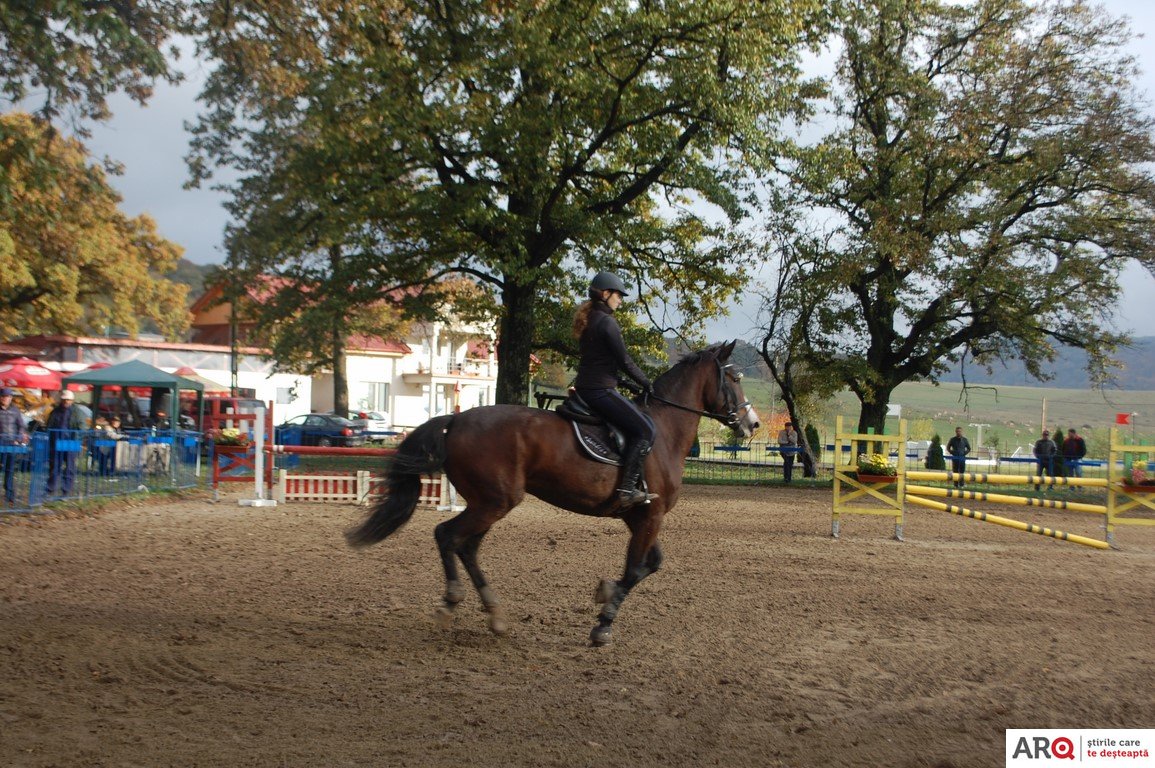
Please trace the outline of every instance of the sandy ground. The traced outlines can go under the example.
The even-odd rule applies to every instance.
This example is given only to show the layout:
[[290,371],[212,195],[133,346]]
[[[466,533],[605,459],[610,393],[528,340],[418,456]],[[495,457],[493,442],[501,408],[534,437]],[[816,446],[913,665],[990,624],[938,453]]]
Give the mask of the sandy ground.
[[[261,509],[237,506],[235,499],[143,503],[86,517],[0,522],[0,761],[7,766],[884,766],[1002,766],[1006,727],[1149,727],[1155,723],[1155,527],[1119,530],[1120,551],[1103,552],[928,510],[908,509],[905,544],[892,540],[889,520],[845,517],[840,541],[829,538],[829,491],[688,487],[663,532],[666,567],[639,586],[624,605],[611,647],[588,648],[596,581],[620,572],[627,535],[618,521],[582,518],[531,500],[496,527],[482,549],[483,562],[513,621],[509,637],[492,637],[472,592],[449,631],[436,630],[429,617],[443,588],[431,531],[443,514],[425,510],[394,538],[364,552],[346,549],[340,534],[363,514],[354,506],[301,504]],[[1099,537],[1098,517],[1021,509],[1003,514]]]

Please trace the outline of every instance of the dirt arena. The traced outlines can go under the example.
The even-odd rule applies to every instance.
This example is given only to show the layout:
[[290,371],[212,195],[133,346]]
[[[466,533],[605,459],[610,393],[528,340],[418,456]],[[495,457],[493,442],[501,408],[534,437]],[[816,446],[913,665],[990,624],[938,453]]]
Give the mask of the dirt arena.
[[[639,586],[625,603],[609,648],[588,648],[596,581],[620,572],[627,534],[618,521],[582,518],[530,500],[494,529],[482,549],[483,562],[511,617],[509,637],[492,637],[472,591],[451,630],[437,631],[429,618],[443,587],[431,530],[443,515],[425,510],[392,539],[366,551],[347,550],[340,534],[363,514],[355,506],[298,504],[257,510],[226,499],[142,503],[85,517],[0,522],[0,766],[632,766],[1003,766],[1004,729],[1014,727],[1150,727],[1155,721],[1155,528],[1125,528],[1117,533],[1121,551],[1104,552],[928,510],[908,509],[905,544],[892,540],[889,520],[845,517],[841,541],[829,538],[830,491],[688,486],[662,534],[666,566]],[[1001,513],[1102,538],[1094,516],[1018,509]]]

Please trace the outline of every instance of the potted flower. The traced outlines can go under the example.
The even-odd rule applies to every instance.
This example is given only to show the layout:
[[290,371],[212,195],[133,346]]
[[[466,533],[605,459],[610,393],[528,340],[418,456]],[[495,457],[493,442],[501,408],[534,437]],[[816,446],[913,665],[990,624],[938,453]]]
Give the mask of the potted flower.
[[239,453],[246,452],[251,441],[248,435],[235,428],[216,428],[206,431],[206,437],[214,444],[214,450],[219,453]]
[[1155,493],[1155,480],[1149,477],[1146,470],[1146,461],[1133,461],[1129,476],[1123,483],[1124,488],[1130,492]]
[[897,474],[897,469],[890,462],[887,456],[876,453],[871,454],[859,454],[857,461],[857,478],[863,482],[892,482]]

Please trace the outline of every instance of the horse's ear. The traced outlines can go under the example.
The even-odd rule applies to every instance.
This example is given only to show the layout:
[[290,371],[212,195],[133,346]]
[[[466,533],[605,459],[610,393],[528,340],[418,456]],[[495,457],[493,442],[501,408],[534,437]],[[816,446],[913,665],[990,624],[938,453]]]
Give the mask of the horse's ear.
[[718,358],[719,361],[724,361],[728,360],[736,346],[737,340],[735,340],[723,345],[719,353]]

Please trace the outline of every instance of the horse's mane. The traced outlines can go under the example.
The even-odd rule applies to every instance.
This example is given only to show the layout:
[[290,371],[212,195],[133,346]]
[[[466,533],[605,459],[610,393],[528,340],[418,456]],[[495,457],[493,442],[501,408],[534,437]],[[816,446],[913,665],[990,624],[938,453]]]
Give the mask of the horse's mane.
[[716,359],[724,343],[717,343],[699,351],[689,353],[681,358],[669,369],[657,378],[654,383],[654,387],[668,379],[677,381],[685,371],[695,366],[704,360],[712,360]]

